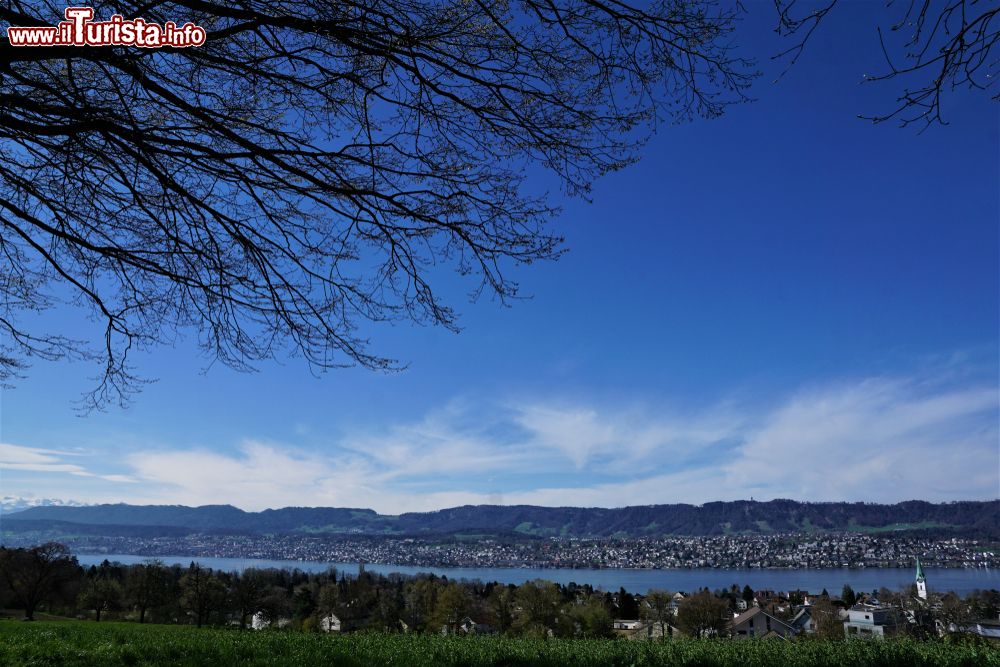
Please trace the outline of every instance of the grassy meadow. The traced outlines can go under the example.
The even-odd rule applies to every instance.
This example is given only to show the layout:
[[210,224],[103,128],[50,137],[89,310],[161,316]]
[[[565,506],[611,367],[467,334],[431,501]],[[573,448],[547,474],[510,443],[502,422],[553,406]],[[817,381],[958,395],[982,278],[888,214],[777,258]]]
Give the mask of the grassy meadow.
[[58,667],[175,666],[203,667],[216,666],[265,667],[328,665],[367,667],[396,666],[578,666],[582,667],[664,665],[752,667],[766,665],[789,667],[858,665],[983,667],[1000,664],[1000,649],[975,643],[918,642],[909,640],[872,642],[686,640],[661,643],[606,640],[566,640],[495,637],[448,637],[423,635],[354,634],[337,636],[277,631],[254,632],[225,629],[199,629],[189,626],[138,625],[133,623],[96,623],[81,621],[43,621],[30,623],[8,620],[0,622],[0,665],[7,667],[49,666]]

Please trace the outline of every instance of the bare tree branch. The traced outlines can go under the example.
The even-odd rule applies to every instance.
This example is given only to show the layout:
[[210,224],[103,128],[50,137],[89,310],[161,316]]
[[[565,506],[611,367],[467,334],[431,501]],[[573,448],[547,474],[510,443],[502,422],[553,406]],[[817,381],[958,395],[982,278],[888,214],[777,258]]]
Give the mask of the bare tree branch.
[[[107,47],[0,48],[0,248],[8,261],[0,267],[2,352],[0,366],[11,379],[27,354],[52,359],[72,353],[102,360],[102,377],[89,405],[124,399],[138,381],[129,368],[129,351],[168,343],[193,330],[207,355],[240,370],[282,353],[301,354],[315,370],[355,364],[374,369],[398,369],[396,361],[370,351],[363,323],[412,319],[458,329],[456,313],[439,296],[440,271],[450,269],[473,278],[473,291],[506,300],[518,296],[517,284],[508,275],[518,265],[559,257],[561,239],[546,228],[555,211],[548,200],[526,194],[526,169],[535,164],[557,175],[568,193],[585,196],[595,177],[630,164],[657,118],[713,117],[744,97],[752,64],[731,55],[729,41],[739,9],[697,0],[659,0],[640,9],[616,0],[282,1],[97,2],[94,17],[107,19],[114,13],[161,23],[191,21],[208,29],[208,41],[200,48],[147,50]],[[105,334],[97,345],[26,331],[18,318],[28,310],[44,310],[77,303],[102,323]],[[52,25],[62,17],[62,4],[12,0],[0,7],[0,21],[13,25]]]
[[[884,73],[864,76],[867,81],[899,81],[903,87],[894,107],[885,113],[859,116],[874,122],[896,120],[903,127],[915,123],[924,128],[936,123],[946,124],[941,106],[948,92],[963,88],[985,92],[994,100],[1000,100],[1000,94],[995,87],[1000,71],[1000,53],[996,48],[1000,40],[1000,7],[988,0],[947,0],[940,2],[929,0],[906,0],[902,2],[887,1],[887,8],[904,7],[887,29],[876,28],[886,67]],[[797,0],[774,0],[779,16],[777,33],[799,40],[774,58],[790,58],[789,66],[795,63],[819,24],[837,4],[838,0],[832,0],[800,15],[796,11]]]

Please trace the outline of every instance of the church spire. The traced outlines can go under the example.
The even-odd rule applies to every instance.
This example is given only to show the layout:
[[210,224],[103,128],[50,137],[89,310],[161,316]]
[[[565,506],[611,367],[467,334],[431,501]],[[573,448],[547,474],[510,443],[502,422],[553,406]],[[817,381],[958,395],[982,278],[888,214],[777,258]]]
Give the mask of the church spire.
[[926,579],[918,556],[916,560],[916,577],[917,595],[919,599],[926,600],[927,598],[927,592]]

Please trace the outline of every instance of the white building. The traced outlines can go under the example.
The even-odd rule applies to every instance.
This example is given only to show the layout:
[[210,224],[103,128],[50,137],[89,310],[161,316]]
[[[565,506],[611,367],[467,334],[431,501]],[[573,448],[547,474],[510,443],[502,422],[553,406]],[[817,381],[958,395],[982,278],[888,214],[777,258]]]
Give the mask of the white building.
[[848,619],[844,626],[845,634],[848,638],[864,638],[881,639],[901,633],[905,631],[907,621],[896,608],[859,604],[848,610]]
[[916,577],[917,595],[920,599],[925,600],[927,599],[927,590],[926,579],[920,563],[919,558],[916,559]]
[[334,614],[330,614],[321,618],[319,623],[320,629],[324,632],[340,632],[342,628],[341,620]]

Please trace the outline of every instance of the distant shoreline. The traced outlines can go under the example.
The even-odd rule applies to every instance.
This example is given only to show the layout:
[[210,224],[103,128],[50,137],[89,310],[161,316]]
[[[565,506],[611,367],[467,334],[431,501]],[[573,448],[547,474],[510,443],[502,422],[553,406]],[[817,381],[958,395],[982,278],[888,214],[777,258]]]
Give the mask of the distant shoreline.
[[[104,552],[73,551],[77,557],[108,559],[126,557],[130,558],[163,560],[190,559],[198,561],[207,559],[233,561],[239,560],[277,562],[308,564],[357,565],[388,567],[413,568],[502,570],[507,569],[558,570],[599,571],[633,571],[637,572],[658,571],[802,571],[883,570],[911,570],[912,566],[904,565],[870,566],[860,565],[851,565],[844,567],[777,566],[757,567],[750,566],[742,567],[675,566],[657,567],[595,566],[539,564],[508,565],[491,567],[485,566],[470,566],[439,564],[409,564],[386,561],[344,562],[327,561],[319,559],[267,558],[256,556],[226,556],[172,553],[160,555],[140,553],[130,553],[108,554]],[[929,569],[955,571],[982,571],[997,572],[1000,577],[1000,569],[982,565],[954,565],[946,564],[933,566]]]
[[[431,574],[457,580],[482,580],[517,585],[535,579],[543,579],[562,584],[587,584],[607,590],[624,589],[642,593],[655,588],[690,591],[706,587],[713,589],[750,585],[756,589],[803,590],[816,594],[825,588],[832,593],[840,591],[843,585],[848,584],[858,591],[885,588],[897,590],[913,582],[913,571],[905,568],[757,568],[745,569],[699,568],[656,569],[648,568],[513,568],[406,566],[365,562],[365,571],[387,575],[395,573],[408,576]],[[187,566],[193,561],[216,570],[237,571],[253,568],[298,569],[309,572],[321,572],[333,568],[347,575],[356,575],[361,564],[289,560],[184,556],[146,556],[122,554],[76,554],[82,565],[96,565],[105,559],[129,564],[155,558],[169,565]],[[1000,589],[1000,569],[924,567],[931,590],[952,591],[962,594],[984,589]]]

